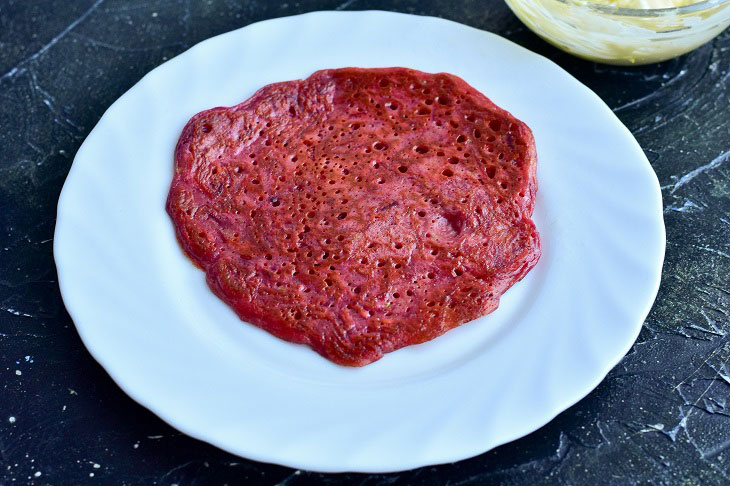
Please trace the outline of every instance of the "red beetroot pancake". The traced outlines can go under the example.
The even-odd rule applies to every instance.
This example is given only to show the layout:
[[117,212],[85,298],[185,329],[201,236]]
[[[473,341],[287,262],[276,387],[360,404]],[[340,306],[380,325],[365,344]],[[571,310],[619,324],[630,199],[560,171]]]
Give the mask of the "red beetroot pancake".
[[242,104],[228,108],[215,108],[196,114],[184,128],[175,152],[175,171],[166,206],[186,255],[205,271],[210,288],[244,319],[287,341],[306,344],[331,361],[346,366],[364,366],[401,347],[428,341],[459,325],[496,310],[500,296],[536,264],[540,255],[539,237],[531,218],[536,190],[536,151],[530,129],[462,80],[450,74],[430,74],[403,68],[367,69],[349,68],[317,71],[307,79],[267,85]]

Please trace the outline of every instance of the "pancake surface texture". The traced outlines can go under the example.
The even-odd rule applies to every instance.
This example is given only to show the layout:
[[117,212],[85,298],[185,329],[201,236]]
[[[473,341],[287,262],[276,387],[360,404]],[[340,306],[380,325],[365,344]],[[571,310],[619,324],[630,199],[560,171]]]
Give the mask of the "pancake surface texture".
[[530,129],[459,78],[448,74],[430,74],[403,68],[364,69],[348,68],[315,72],[308,79],[267,85],[239,106],[211,109],[197,114],[186,124],[175,151],[175,171],[166,206],[186,254],[205,271],[209,287],[243,319],[287,341],[306,344],[332,362],[348,366],[364,366],[401,347],[424,342],[496,309],[501,295],[536,264],[540,256],[540,239],[531,218],[537,185],[535,144]]

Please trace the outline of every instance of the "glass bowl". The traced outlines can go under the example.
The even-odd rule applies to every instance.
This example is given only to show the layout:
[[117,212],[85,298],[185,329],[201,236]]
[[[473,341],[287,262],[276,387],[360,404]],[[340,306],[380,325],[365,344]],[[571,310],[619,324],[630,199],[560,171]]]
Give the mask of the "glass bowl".
[[679,56],[690,51],[714,38],[730,24],[730,0],[709,0],[679,7],[651,9],[614,7],[583,0],[505,0],[517,17],[534,32],[558,48],[582,58],[609,64],[634,65],[658,62]]

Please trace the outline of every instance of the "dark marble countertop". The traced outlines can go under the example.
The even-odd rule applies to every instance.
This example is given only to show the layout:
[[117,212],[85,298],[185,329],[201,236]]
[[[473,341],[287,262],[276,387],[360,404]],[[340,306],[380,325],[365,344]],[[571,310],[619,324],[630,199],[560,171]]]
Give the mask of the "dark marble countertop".
[[[547,45],[524,27],[500,0],[296,1],[92,0],[67,1],[0,0],[0,327],[0,484],[275,484],[460,485],[483,484],[726,484],[730,482],[730,173],[730,30],[687,56],[653,66],[626,68],[605,66],[575,59]],[[60,299],[52,251],[57,198],[77,149],[109,105],[151,69],[206,38],[264,19],[317,10],[382,9],[443,17],[500,34],[553,60],[600,95],[635,135],[657,173],[662,186],[668,243],[660,293],[635,346],[594,392],[546,426],[524,438],[466,461],[392,474],[320,474],[253,462],[231,455],[177,432],[124,394],[85,350]]]

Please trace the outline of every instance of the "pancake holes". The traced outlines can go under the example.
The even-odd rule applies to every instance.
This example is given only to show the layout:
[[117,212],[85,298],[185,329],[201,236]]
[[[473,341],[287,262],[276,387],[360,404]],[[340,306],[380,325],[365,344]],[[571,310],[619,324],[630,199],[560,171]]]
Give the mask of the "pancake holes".
[[408,289],[406,292],[406,295],[410,297],[414,296],[414,292],[412,290]]
[[446,106],[450,105],[451,101],[449,97],[444,95],[442,95],[437,97],[437,100],[440,105]]
[[394,264],[394,268],[397,269],[399,269],[403,266],[399,263],[395,263],[397,264]]
[[484,148],[490,153],[494,152],[494,145],[490,143],[486,143],[488,144],[485,144]]
[[428,301],[427,306],[429,307],[433,307],[437,304],[433,301]]
[[388,86],[389,85],[389,81],[387,79],[383,78],[379,81],[378,85],[383,88]]
[[495,132],[499,132],[501,128],[501,122],[498,120],[491,120],[489,123],[489,128]]
[[463,270],[457,267],[452,270],[452,275],[456,277],[463,275]]
[[347,216],[347,212],[342,212],[338,214],[337,217],[338,220],[344,220]]
[[397,170],[401,173],[406,173],[408,169],[406,166],[399,166]]
[[427,238],[431,238],[432,234],[431,236],[431,233],[426,233],[425,236]]
[[306,255],[309,259],[310,258],[314,255],[313,254],[310,250],[309,253],[308,251]]
[[425,107],[422,107],[418,109],[416,113],[419,115],[423,116],[428,115],[431,113],[431,110]]
[[478,139],[479,138],[481,138],[481,131],[477,129],[476,128],[473,132],[474,137]]
[[373,143],[373,148],[376,150],[382,151],[386,149],[387,147],[388,146],[384,143],[380,141]]
[[300,311],[296,311],[294,314],[294,319],[297,320],[301,320],[303,316],[301,312]]
[[377,245],[378,244],[372,242],[370,243],[369,243],[367,247],[368,249],[372,249],[376,247]]
[[525,197],[525,193],[521,191],[520,193],[519,191],[519,196],[521,197]]
[[212,130],[212,126],[208,123],[203,123],[201,127],[201,129],[204,133],[208,133]]
[[353,123],[348,126],[353,130],[358,130],[360,127],[361,126],[357,123]]
[[218,173],[218,168],[216,167],[215,166],[212,170],[212,174],[215,175]]
[[325,283],[328,287],[333,285],[335,283],[330,279],[328,278],[324,280]]
[[512,131],[517,131],[518,129],[518,125],[514,123],[511,123],[509,127],[509,130]]
[[367,147],[364,149],[364,153],[368,154],[372,152],[371,148]]
[[459,159],[456,157],[449,157],[447,160],[449,164],[456,165],[459,163]]
[[280,202],[277,198],[273,198],[271,201],[271,205],[274,207],[276,207],[280,206],[281,203]]
[[473,123],[474,123],[476,119],[474,115],[472,114],[467,114],[466,116],[465,114],[465,119],[470,122]]
[[420,145],[417,145],[413,147],[413,149],[414,151],[420,154],[424,154],[428,153],[429,149],[428,147]]
[[346,198],[344,198],[340,201],[341,203],[342,204],[346,204],[350,201]]
[[436,154],[436,155],[442,157],[440,156],[445,156],[445,153],[442,151],[438,151]]
[[382,178],[379,178],[375,181],[379,184],[383,184],[385,183],[385,179],[381,177]]
[[387,104],[386,102],[386,107],[387,107],[392,110],[397,110],[399,106],[398,105],[397,103],[393,102],[388,102]]
[[451,127],[456,129],[457,128],[459,127],[459,124],[456,122],[452,120],[450,120],[449,123]]
[[451,177],[455,174],[454,173],[451,169],[444,169],[441,174],[447,177]]
[[345,237],[342,235],[338,235],[337,237],[337,241],[340,242],[344,241]]
[[270,254],[266,254],[265,257],[265,259],[270,261],[271,259],[272,261],[273,256]]
[[430,106],[431,105],[433,104],[433,100],[432,99],[428,99],[424,101],[425,104]]
[[296,115],[296,108],[295,110],[294,106],[290,106],[288,111],[289,111],[290,114],[294,116]]
[[378,266],[376,267],[381,267],[385,266],[385,262],[382,260],[378,260],[376,264]]
[[392,294],[393,298],[398,299],[399,299],[401,295],[399,294],[401,293],[396,292]]
[[307,233],[311,231],[311,228],[305,225],[303,229],[303,233]]
[[426,216],[426,212],[422,210],[421,210],[417,212],[417,215],[420,217],[424,217]]
[[188,208],[185,212],[189,217],[192,213],[192,209]]
[[325,240],[324,238],[324,244],[327,245],[331,244],[332,242],[330,238],[326,238]]
[[497,204],[502,204],[504,202],[502,198],[497,198],[496,201]]
[[380,166],[378,162],[377,161],[373,161],[372,164],[373,168],[378,169]]
[[360,265],[361,264],[364,264],[362,265],[368,264],[369,260],[366,258],[364,257],[359,260]]
[[358,286],[353,289],[353,292],[357,295],[361,293],[362,291],[361,287]]
[[437,249],[432,249],[430,252],[431,255],[435,256],[439,254],[439,250]]
[[504,158],[504,153],[500,152],[498,155],[498,159],[501,160],[505,159]]
[[428,274],[427,272],[427,278],[430,279],[434,279],[435,277],[434,273],[433,272],[429,272]]
[[234,171],[236,174],[240,174],[242,171],[241,167],[236,167],[234,170]]
[[298,160],[298,159],[297,155],[293,155],[290,160],[293,162],[297,162]]
[[397,249],[401,249],[403,248],[403,244],[399,242],[398,242],[394,244],[394,248]]
[[265,141],[265,145],[267,146],[271,146],[272,143],[270,139],[268,139]]
[[347,169],[343,169],[342,173],[345,175],[349,175],[350,173],[351,172]]
[[430,88],[425,88],[422,90],[422,94],[426,95],[430,94],[431,91]]
[[306,215],[307,218],[314,218],[316,214],[314,211],[309,211]]
[[501,185],[502,189],[507,189],[508,185],[504,182],[500,182],[500,187]]

